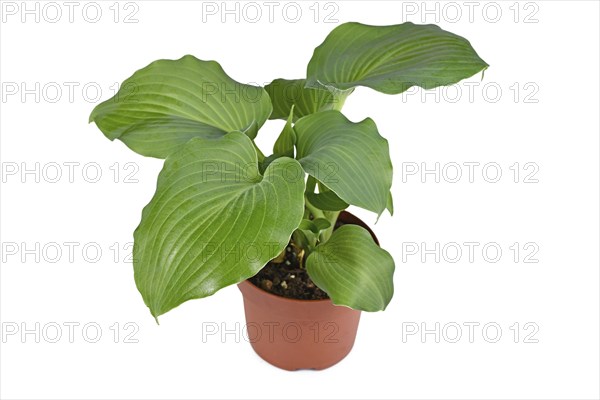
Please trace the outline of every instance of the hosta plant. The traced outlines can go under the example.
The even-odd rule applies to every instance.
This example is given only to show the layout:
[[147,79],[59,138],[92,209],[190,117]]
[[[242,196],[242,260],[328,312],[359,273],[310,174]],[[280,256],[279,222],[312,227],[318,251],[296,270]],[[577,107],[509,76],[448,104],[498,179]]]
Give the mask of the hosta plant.
[[[344,225],[336,229],[337,215],[351,204],[380,215],[387,209],[392,214],[392,164],[387,143],[371,118],[355,123],[340,111],[355,87],[365,86],[386,94],[399,94],[414,86],[427,89],[454,84],[488,68],[466,39],[431,25],[404,24],[389,26],[373,26],[348,22],[335,28],[315,50],[307,68],[306,77],[299,79],[276,79],[262,88],[236,82],[214,61],[204,61],[189,55],[178,60],[156,60],[124,81],[118,94],[94,108],[90,118],[109,140],[119,139],[138,154],[165,159],[154,196],[143,210],[141,221],[134,233],[134,274],[137,287],[155,319],[186,301],[212,295],[220,289],[255,276],[270,260],[276,260],[290,243],[297,249],[302,264],[315,284],[329,295],[334,304],[366,311],[383,310],[392,299],[394,263],[389,253],[377,246],[368,231],[356,225]],[[266,157],[254,141],[267,119],[284,119],[285,125],[270,154]]]

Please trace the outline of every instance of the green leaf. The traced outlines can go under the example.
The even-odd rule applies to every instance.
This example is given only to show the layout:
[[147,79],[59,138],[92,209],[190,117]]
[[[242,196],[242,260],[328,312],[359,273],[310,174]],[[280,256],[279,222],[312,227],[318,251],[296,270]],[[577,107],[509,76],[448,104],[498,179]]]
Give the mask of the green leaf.
[[300,224],[298,228],[301,236],[299,240],[300,244],[305,242],[305,249],[311,249],[316,246],[316,244],[322,231],[330,227],[331,225],[327,219],[323,218],[317,218],[313,220],[307,219],[303,219]]
[[332,31],[321,45],[316,48],[307,70],[307,87],[327,88],[334,92],[349,90],[357,86],[366,86],[387,94],[402,93],[414,85],[427,89],[454,84],[487,68],[488,64],[481,59],[467,40],[457,35],[443,30],[435,25],[418,25],[408,22],[402,24],[389,26],[371,26],[353,22],[340,25]]
[[215,138],[220,137],[231,131],[245,131],[251,138],[255,137],[259,127],[263,125],[272,110],[269,97],[262,88],[239,83],[230,78],[216,61],[203,61],[189,55],[177,60],[159,60],[136,72],[122,84],[118,93],[112,98],[98,105],[89,117],[110,140],[119,139],[137,153],[147,156],[164,158],[193,137]]
[[340,199],[333,191],[329,191],[322,193],[307,193],[306,195],[311,204],[320,209],[324,211],[340,211],[346,209],[349,205],[349,204]]
[[345,93],[337,95],[327,91],[310,88],[305,88],[306,80],[302,79],[291,80],[281,79],[277,79],[264,87],[269,95],[273,104],[273,112],[269,119],[283,119],[287,118],[293,105],[295,107],[293,113],[293,122],[301,117],[321,111],[334,109],[340,110],[344,103],[346,98],[350,93]]
[[188,300],[209,296],[226,286],[238,283],[254,275],[270,260],[277,256],[287,245],[291,235],[302,219],[304,210],[304,173],[296,160],[284,157],[273,161],[262,176],[258,172],[257,154],[250,139],[240,132],[232,132],[219,139],[194,138],[167,158],[159,176],[155,195],[143,211],[141,222],[134,234],[134,267],[136,284],[152,314],[157,317]]
[[319,234],[319,229],[316,224],[312,221],[308,219],[303,219],[300,224],[298,228],[299,229],[303,231],[309,231],[315,234]]
[[317,228],[319,232],[323,230],[328,229],[331,225],[331,224],[327,219],[323,218],[317,218],[312,221]]
[[265,157],[261,162],[259,159],[259,172],[264,175],[264,172],[271,163],[282,156],[278,154],[273,154],[267,157]]
[[319,229],[311,220],[307,219],[303,219],[300,224],[297,231],[300,237],[296,236],[296,239],[300,239],[298,244],[303,244],[303,248],[306,250],[311,249],[315,247],[319,236]]
[[391,300],[393,293],[393,275],[395,267],[393,259],[389,253],[378,246],[373,240],[369,232],[360,226],[354,225],[344,225],[334,231],[328,241],[316,247],[306,260],[306,266],[308,274],[317,286],[328,293],[334,304],[346,306],[359,310],[368,311],[377,311],[384,310]]
[[331,110],[309,115],[298,120],[294,127],[297,138],[297,157],[306,172],[324,184],[344,202],[372,211],[380,215],[385,208],[392,182],[392,167],[387,140],[381,137],[373,120],[368,118],[358,123],[353,123],[338,111]]
[[391,190],[388,194],[387,205],[386,203],[386,208],[393,217],[394,211],[393,199],[392,195]]
[[283,156],[294,157],[294,147],[296,140],[295,132],[292,126],[293,118],[293,112],[294,106],[292,106],[290,110],[288,118],[284,127],[281,133],[275,143],[273,149],[274,154],[282,155]]
[[[298,229],[292,233],[292,239],[297,247],[303,249],[308,249],[314,247],[314,244],[317,240],[316,236],[312,232]],[[311,237],[311,239],[308,238],[305,232],[308,232]]]

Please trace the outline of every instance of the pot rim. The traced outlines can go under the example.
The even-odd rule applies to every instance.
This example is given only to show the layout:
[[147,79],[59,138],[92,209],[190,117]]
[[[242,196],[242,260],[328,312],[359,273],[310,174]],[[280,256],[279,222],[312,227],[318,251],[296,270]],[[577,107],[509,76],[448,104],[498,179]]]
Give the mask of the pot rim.
[[285,302],[302,303],[314,304],[317,303],[330,302],[333,304],[331,298],[314,300],[298,299],[291,298],[278,295],[267,291],[258,287],[248,280],[238,283],[238,285],[245,285],[246,287],[250,287],[254,290],[261,293],[261,294],[275,298],[279,301],[280,300]]

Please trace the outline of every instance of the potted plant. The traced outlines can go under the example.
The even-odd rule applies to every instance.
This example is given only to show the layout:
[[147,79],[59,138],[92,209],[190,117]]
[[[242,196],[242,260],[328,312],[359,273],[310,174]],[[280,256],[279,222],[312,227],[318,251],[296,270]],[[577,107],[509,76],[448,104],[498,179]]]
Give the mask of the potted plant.
[[[372,26],[348,22],[335,28],[314,52],[304,79],[277,79],[264,87],[242,84],[229,77],[217,62],[201,60],[189,55],[177,60],[157,60],[125,80],[117,95],[95,107],[90,117],[109,140],[118,139],[140,155],[165,159],[154,196],[143,210],[141,221],[134,233],[134,282],[155,319],[188,300],[210,296],[223,287],[238,284],[243,293],[249,334],[253,347],[266,360],[284,369],[325,368],[341,360],[352,349],[361,311],[383,311],[392,298],[394,262],[365,224],[344,210],[351,204],[381,215],[386,209],[393,213],[391,192],[392,168],[387,142],[370,118],[354,123],[339,111],[356,86],[365,86],[387,94],[398,94],[415,85],[425,89],[454,84],[486,69],[488,65],[480,58],[466,39],[433,26],[408,23],[390,26]],[[254,141],[266,119],[283,119],[287,121],[269,156],[260,151]]]

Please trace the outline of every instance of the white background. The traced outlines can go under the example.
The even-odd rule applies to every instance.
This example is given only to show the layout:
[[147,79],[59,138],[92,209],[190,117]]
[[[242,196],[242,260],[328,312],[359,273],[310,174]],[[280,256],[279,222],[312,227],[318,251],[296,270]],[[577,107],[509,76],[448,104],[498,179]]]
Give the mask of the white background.
[[[407,398],[599,398],[599,244],[598,3],[562,1],[476,3],[471,16],[466,3],[349,2],[321,3],[316,23],[313,2],[298,2],[303,16],[293,24],[294,10],[283,16],[280,2],[270,23],[267,6],[258,1],[264,15],[258,23],[245,22],[241,2],[239,23],[232,14],[222,23],[220,14],[206,15],[200,2],[137,1],[127,8],[121,2],[117,24],[111,2],[99,2],[103,15],[97,24],[84,20],[80,2],[70,23],[67,6],[58,1],[63,18],[52,24],[56,12],[39,3],[40,22],[31,14],[21,23],[21,1],[16,14],[4,13],[0,40],[3,93],[1,108],[2,222],[1,313],[2,327],[0,396],[6,398]],[[371,116],[389,142],[394,167],[395,217],[385,214],[374,228],[382,244],[396,258],[395,296],[385,313],[363,314],[355,347],[343,362],[325,371],[284,372],[262,361],[243,338],[212,336],[202,342],[202,324],[213,323],[231,329],[244,321],[241,295],[236,287],[228,287],[210,298],[189,302],[165,315],[157,327],[134,285],[131,263],[123,262],[144,205],[151,199],[162,161],[136,155],[119,142],[109,142],[87,118],[95,104],[112,96],[111,87],[155,59],[190,55],[219,61],[230,76],[241,82],[264,84],[277,77],[300,78],[314,49],[337,24],[323,21],[334,10],[333,19],[380,25],[404,22],[431,23],[466,37],[491,68],[466,82],[473,82],[472,100],[464,83],[458,102],[455,91],[422,96],[424,91],[390,97],[361,87],[349,98],[343,111],[353,122]],[[461,243],[463,258],[452,264],[453,254],[410,255],[411,242],[432,249],[436,244]],[[437,184],[434,175],[401,175],[414,165],[447,168]],[[283,122],[267,122],[258,141],[266,152]],[[503,256],[494,263],[483,258],[482,247],[486,242],[501,248]],[[437,322],[443,335],[403,335],[411,327],[434,329]],[[96,335],[92,328],[83,336],[82,325],[96,323],[103,332],[97,344],[86,341]],[[136,343],[125,343],[128,321],[137,325]],[[97,162],[103,174],[94,184],[94,168],[82,175],[83,165]],[[81,249],[89,242],[103,251],[96,263],[92,246],[86,261]],[[493,184],[494,168],[482,175],[483,165],[500,166],[501,179]],[[470,263],[464,242],[480,242]],[[495,330],[481,331],[487,322],[502,329],[502,336],[494,343]],[[39,183],[34,174],[21,175],[23,167],[32,168],[40,162]],[[39,344],[33,333],[21,337],[21,329],[34,329],[40,323]],[[479,163],[471,184],[465,162]],[[53,243],[64,251],[58,262],[51,262]],[[79,323],[71,344],[65,322]],[[41,90],[21,98],[22,83],[32,90],[38,82]],[[137,167],[136,183],[126,183],[124,174]],[[353,209],[373,227],[375,215]],[[471,344],[466,323],[479,323]],[[22,247],[33,248],[40,245],[39,262]],[[73,182],[69,182],[66,162],[75,162]],[[462,166],[463,177],[451,184],[456,171],[454,162]],[[53,162],[61,165],[62,179],[51,184],[56,172]],[[49,343],[55,337],[54,323],[63,328],[58,343]],[[537,248],[536,263],[525,263],[525,256]],[[78,242],[71,261],[65,242]],[[453,344],[456,324],[462,327],[462,338]],[[123,23],[125,16],[135,10],[136,23]],[[62,96],[55,101],[55,85],[63,87]],[[523,181],[536,168],[535,183]],[[77,83],[70,100],[67,82]],[[115,184],[114,163],[122,173]],[[521,247],[516,263],[513,243]],[[8,96],[15,83],[20,92]],[[254,17],[254,10],[247,9],[246,19]],[[115,322],[121,332],[115,343]],[[515,343],[516,322],[521,333]],[[515,181],[515,162],[521,171]],[[98,100],[93,87],[102,88]],[[437,11],[423,15],[424,7]],[[81,88],[92,83],[87,95]]]

